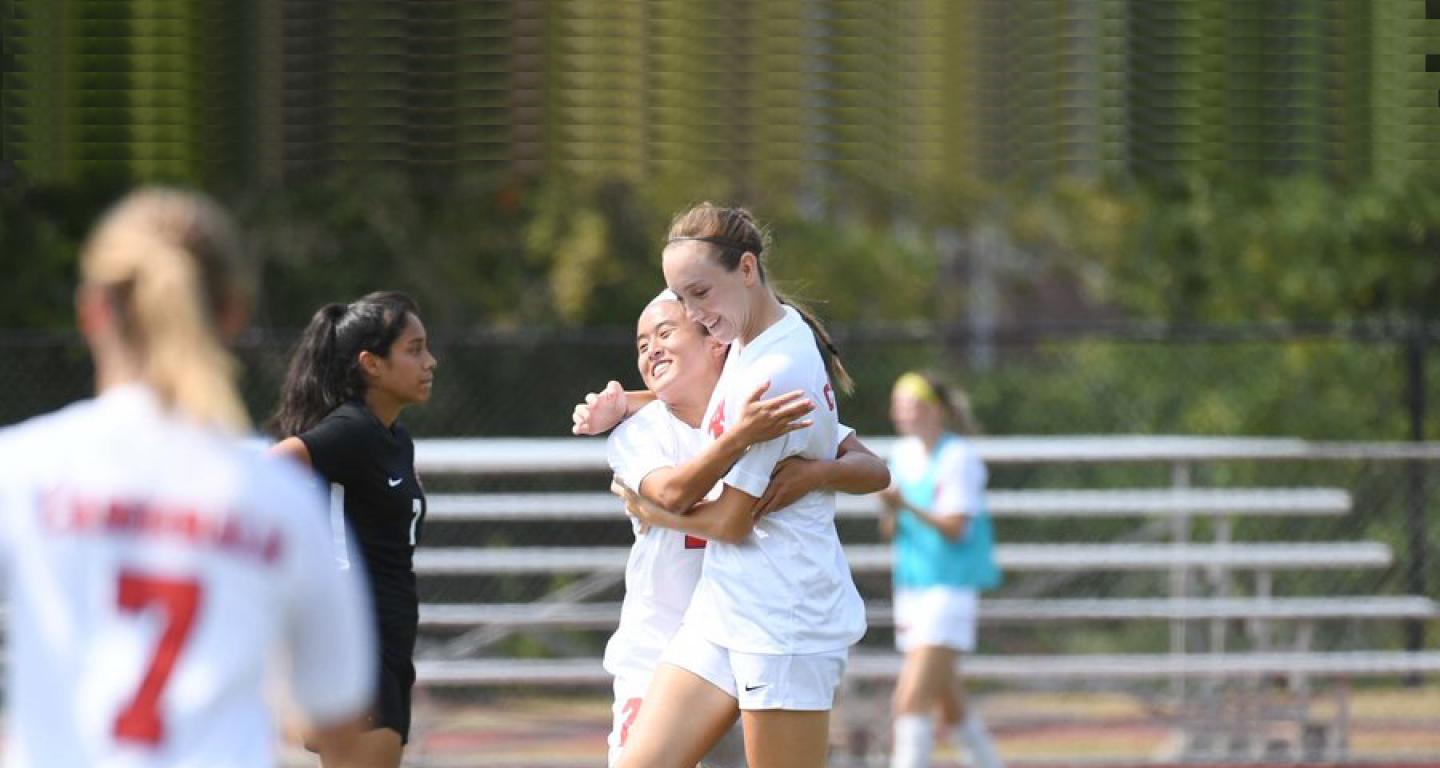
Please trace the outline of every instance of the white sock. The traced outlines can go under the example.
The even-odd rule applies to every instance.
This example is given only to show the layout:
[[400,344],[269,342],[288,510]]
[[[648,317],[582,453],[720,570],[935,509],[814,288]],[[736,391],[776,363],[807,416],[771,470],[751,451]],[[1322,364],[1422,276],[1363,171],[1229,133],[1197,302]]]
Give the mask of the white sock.
[[977,768],[1005,768],[979,714],[968,706],[966,717],[956,730],[960,739],[968,750]]
[[931,714],[902,714],[894,720],[894,740],[890,768],[930,768],[934,742],[934,720]]

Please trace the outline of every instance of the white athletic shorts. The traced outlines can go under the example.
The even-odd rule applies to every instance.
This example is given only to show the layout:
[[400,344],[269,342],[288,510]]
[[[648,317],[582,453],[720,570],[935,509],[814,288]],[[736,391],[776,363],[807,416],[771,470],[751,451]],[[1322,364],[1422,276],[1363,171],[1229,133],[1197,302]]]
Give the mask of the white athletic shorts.
[[[618,766],[623,749],[643,702],[643,698],[651,681],[651,675],[638,676],[617,676],[614,682],[614,702],[612,706],[612,729],[607,740],[609,746],[608,759],[609,768]],[[736,722],[705,756],[701,762],[702,768],[747,768],[742,727],[739,718]]]
[[963,652],[975,651],[978,598],[976,590],[938,586],[919,589],[895,589],[894,599],[895,636],[897,649],[903,653],[919,647],[940,646]]
[[833,708],[834,696],[847,664],[848,648],[813,654],[787,655],[754,654],[732,651],[706,640],[689,624],[684,624],[674,637],[662,660],[698,675],[736,699],[740,710],[828,711]]

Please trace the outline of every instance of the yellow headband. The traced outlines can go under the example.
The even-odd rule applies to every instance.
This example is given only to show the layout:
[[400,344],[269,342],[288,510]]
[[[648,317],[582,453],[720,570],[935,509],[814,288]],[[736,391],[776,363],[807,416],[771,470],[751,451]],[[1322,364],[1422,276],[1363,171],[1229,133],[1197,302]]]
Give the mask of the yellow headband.
[[940,405],[940,397],[934,388],[926,378],[917,373],[907,372],[898,378],[894,386],[894,392],[907,394],[921,401],[935,405]]

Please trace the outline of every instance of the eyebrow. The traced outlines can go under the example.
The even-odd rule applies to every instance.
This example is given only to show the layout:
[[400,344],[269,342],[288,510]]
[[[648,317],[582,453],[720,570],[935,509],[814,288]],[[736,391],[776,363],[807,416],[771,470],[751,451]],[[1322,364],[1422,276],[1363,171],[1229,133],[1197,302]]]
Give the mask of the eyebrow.
[[637,343],[651,335],[658,332],[667,326],[672,327],[676,327],[678,323],[668,320],[657,323],[650,333],[637,333],[636,339]]

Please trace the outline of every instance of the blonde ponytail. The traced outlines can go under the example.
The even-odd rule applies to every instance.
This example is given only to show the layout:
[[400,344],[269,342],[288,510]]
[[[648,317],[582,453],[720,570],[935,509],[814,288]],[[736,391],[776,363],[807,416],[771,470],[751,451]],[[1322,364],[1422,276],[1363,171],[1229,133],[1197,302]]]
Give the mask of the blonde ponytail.
[[142,379],[167,408],[211,427],[235,433],[249,431],[250,419],[236,388],[237,365],[220,340],[215,318],[224,303],[247,298],[238,239],[227,217],[216,205],[197,195],[173,190],[147,189],[130,194],[100,221],[82,254],[82,280],[108,290],[120,321],[121,333],[137,358]]

